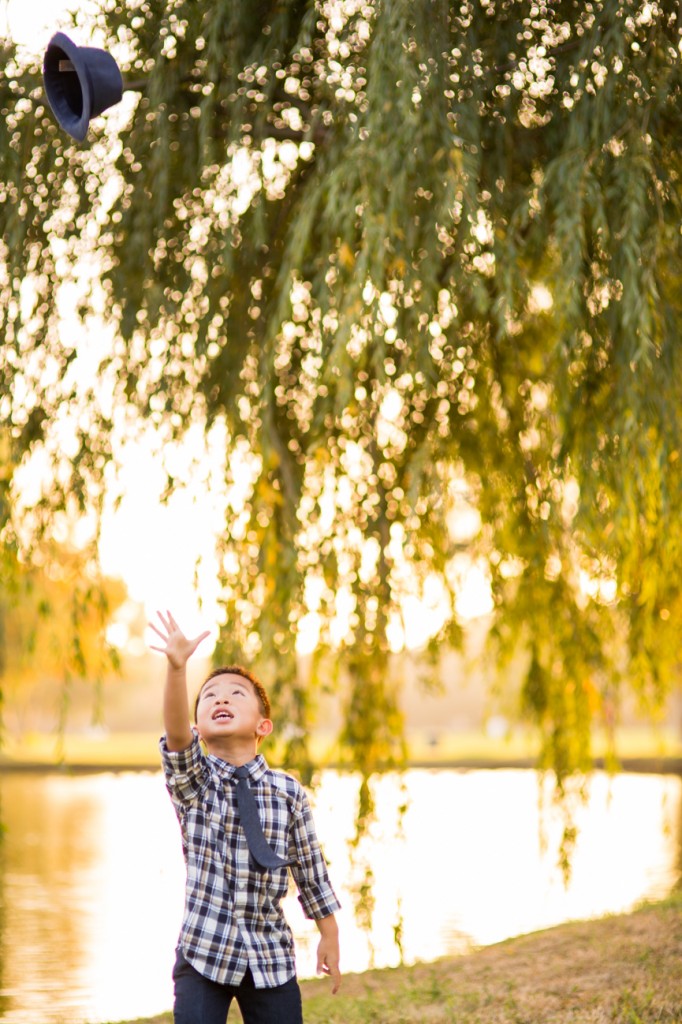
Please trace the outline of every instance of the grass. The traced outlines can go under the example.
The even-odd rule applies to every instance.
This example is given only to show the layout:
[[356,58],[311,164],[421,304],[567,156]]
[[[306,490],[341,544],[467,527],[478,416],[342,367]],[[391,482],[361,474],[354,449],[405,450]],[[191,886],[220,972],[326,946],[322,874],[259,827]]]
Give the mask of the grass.
[[[571,923],[506,941],[457,958],[446,958],[433,963],[347,976],[337,997],[331,996],[324,979],[302,982],[305,1024],[682,1024],[682,892],[665,901],[644,906],[630,914],[607,917],[595,921]],[[170,1013],[133,1024],[173,1024]],[[227,1022],[235,1024],[242,1018],[233,1005]]]

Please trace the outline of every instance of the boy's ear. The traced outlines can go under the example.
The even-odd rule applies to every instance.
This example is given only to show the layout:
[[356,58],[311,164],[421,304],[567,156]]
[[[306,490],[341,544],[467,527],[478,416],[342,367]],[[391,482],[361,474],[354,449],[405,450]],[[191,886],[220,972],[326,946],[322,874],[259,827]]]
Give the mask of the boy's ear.
[[272,733],[274,728],[273,723],[269,718],[262,718],[257,728],[257,735],[260,739],[264,738]]

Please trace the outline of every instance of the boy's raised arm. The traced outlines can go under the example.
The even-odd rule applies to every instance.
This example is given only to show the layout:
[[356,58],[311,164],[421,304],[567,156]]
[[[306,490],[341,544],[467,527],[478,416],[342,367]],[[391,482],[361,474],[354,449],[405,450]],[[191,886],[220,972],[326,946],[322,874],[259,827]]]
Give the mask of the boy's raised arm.
[[167,659],[167,670],[163,706],[163,715],[167,749],[171,751],[179,751],[188,748],[192,741],[192,733],[187,688],[186,664],[202,640],[209,636],[209,631],[205,631],[194,639],[187,639],[168,610],[167,613],[157,612],[162,628],[150,622],[149,626],[160,638],[164,645],[150,645],[152,649],[165,654]]

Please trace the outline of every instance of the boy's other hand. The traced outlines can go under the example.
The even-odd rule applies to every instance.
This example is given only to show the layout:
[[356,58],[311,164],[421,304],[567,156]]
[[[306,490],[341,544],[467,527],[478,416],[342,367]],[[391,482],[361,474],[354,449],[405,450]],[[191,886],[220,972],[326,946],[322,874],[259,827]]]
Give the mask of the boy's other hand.
[[209,635],[210,631],[205,631],[193,639],[186,638],[169,610],[165,614],[159,611],[157,614],[163,629],[158,628],[152,621],[148,625],[160,638],[164,645],[150,645],[151,649],[164,654],[173,668],[182,668],[203,640]]
[[340,963],[338,939],[323,935],[319,943],[317,953],[317,973],[326,975],[330,977],[332,981],[332,994],[336,994],[341,986],[341,980]]

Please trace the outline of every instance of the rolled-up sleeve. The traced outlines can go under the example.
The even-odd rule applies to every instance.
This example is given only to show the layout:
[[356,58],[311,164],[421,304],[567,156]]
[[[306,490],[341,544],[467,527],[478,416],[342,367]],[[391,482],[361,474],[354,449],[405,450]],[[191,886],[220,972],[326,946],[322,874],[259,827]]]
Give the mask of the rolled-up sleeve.
[[182,751],[168,751],[165,734],[159,742],[159,746],[166,785],[174,803],[182,805],[193,801],[205,786],[206,774],[207,769],[200,745],[198,734],[194,731],[191,745]]
[[326,863],[316,833],[312,813],[305,791],[301,791],[301,801],[293,820],[293,836],[296,855],[296,863],[292,868],[292,873],[299,892],[299,901],[307,918],[318,920],[334,913],[340,909],[340,904],[329,880]]

